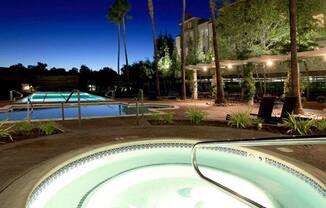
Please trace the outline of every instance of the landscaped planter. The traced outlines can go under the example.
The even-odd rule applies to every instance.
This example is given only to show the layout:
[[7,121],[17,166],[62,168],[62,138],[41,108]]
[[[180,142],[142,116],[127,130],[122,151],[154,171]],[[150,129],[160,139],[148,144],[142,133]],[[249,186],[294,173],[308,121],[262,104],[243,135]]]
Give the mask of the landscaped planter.
[[11,132],[11,136],[13,140],[13,141],[8,137],[1,138],[0,143],[10,143],[14,142],[19,141],[36,138],[39,137],[44,136],[48,136],[63,133],[63,130],[62,130],[58,128],[51,134],[49,135],[48,133],[48,135],[44,132],[37,128],[35,128],[29,131],[15,131]]
[[[224,121],[218,120],[214,121],[210,120],[205,120],[201,122],[201,123],[197,125],[193,124],[188,120],[173,120],[175,121],[171,124],[164,124],[157,122],[159,121],[152,120],[148,120],[148,122],[152,125],[184,125],[203,126],[211,126],[224,127],[235,128],[228,125],[228,121]],[[261,130],[277,133],[278,133],[287,134],[285,133],[289,130],[284,126],[282,125],[264,124],[263,124]],[[253,125],[255,126],[249,126],[244,129],[257,130],[258,130],[257,126]]]

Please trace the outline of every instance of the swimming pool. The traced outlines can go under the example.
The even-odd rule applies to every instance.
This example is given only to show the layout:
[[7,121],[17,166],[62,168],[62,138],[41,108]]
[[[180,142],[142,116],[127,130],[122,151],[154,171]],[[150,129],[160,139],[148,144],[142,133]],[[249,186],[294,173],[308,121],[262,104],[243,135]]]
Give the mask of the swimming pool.
[[[29,98],[32,103],[45,103],[62,102],[66,102],[67,99],[71,93],[72,92],[36,92],[22,99],[17,101],[17,102],[22,103],[27,103]],[[109,101],[110,99],[95,95],[83,92],[80,92],[80,101],[83,102],[105,101]],[[77,94],[75,91],[69,101],[70,102],[76,102],[78,101]]]
[[[120,116],[131,115],[136,114],[137,110],[134,105],[120,104],[114,104],[106,105],[102,104],[100,105],[81,105],[81,117],[84,118],[107,117]],[[62,119],[63,116],[66,119],[74,119],[78,118],[78,106],[65,106],[62,114],[62,107],[46,107],[34,107],[30,114],[31,120],[55,120]],[[26,120],[28,117],[28,112],[26,108],[13,108],[8,111],[4,112],[0,112],[0,121],[13,121]],[[158,108],[164,106],[158,105],[159,106],[151,105],[147,105],[139,108],[139,113],[149,113],[150,109],[155,107]]]
[[[223,207],[241,208],[248,206],[221,192],[213,186],[197,176],[191,166],[191,150],[194,142],[182,140],[177,142],[167,139],[161,140],[120,144],[101,148],[72,159],[49,173],[35,186],[26,203],[26,208],[52,208],[56,207],[65,208],[102,208],[106,207],[117,208],[177,208],[181,207],[194,208],[208,208]],[[201,149],[198,153],[198,160],[202,171],[211,178],[266,207],[312,208],[326,207],[326,192],[324,186],[315,178],[304,171],[282,160],[260,152],[245,148],[217,147],[208,149]]]

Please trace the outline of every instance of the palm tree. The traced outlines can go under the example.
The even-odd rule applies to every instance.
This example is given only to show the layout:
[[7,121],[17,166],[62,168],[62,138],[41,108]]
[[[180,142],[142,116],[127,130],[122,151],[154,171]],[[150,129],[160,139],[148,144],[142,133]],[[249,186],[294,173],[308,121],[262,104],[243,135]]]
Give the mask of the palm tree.
[[127,14],[130,10],[131,8],[131,4],[127,1],[129,0],[121,0],[121,6],[122,22],[121,20],[123,31],[123,35],[124,49],[125,55],[126,67],[127,81],[128,91],[130,86],[129,71],[129,65],[128,54],[126,40],[126,29],[125,18]]
[[303,113],[300,90],[300,75],[298,63],[297,48],[297,0],[289,0],[290,21],[290,29],[291,49],[291,80],[292,90],[291,94],[296,97],[298,98],[297,104],[295,110],[295,114],[299,114]]
[[186,86],[185,69],[185,33],[185,25],[186,7],[186,0],[183,0],[182,16],[181,31],[181,42],[180,47],[181,45],[181,63],[182,81],[182,88],[181,92],[182,94],[181,96],[183,100],[186,100]]
[[212,26],[213,36],[213,45],[214,49],[215,65],[216,71],[215,69],[216,77],[216,91],[215,104],[221,104],[225,103],[224,95],[223,82],[221,74],[220,64],[219,60],[218,41],[217,33],[216,28],[216,18],[215,14],[216,8],[216,4],[215,0],[209,0],[209,4],[211,17]]
[[121,30],[121,20],[120,15],[118,9],[119,9],[118,2],[117,0],[109,9],[107,15],[108,20],[113,23],[117,25],[118,33],[118,58],[117,62],[118,78],[118,89],[120,89],[120,51],[121,49],[120,44],[120,40],[121,34],[120,36]]
[[154,8],[152,0],[148,0],[148,5],[149,13],[151,18],[152,26],[152,36],[154,48],[154,61],[155,77],[156,95],[157,98],[160,97],[160,87],[159,76],[158,65],[157,46],[155,30],[155,25],[154,12]]

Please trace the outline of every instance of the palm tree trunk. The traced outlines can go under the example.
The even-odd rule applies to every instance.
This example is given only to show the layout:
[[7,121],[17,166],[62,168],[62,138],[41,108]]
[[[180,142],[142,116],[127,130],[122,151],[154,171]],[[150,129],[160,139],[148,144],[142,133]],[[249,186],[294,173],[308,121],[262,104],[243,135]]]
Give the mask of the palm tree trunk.
[[290,21],[290,29],[291,49],[291,72],[292,80],[291,84],[292,86],[292,90],[291,94],[296,97],[298,98],[297,104],[295,110],[295,114],[299,114],[303,113],[303,111],[300,92],[300,75],[298,62],[297,51],[297,0],[289,0]]
[[181,31],[181,65],[182,81],[182,85],[181,96],[183,100],[186,100],[186,89],[185,66],[185,30],[185,22],[186,4],[186,0],[183,0],[182,16]]
[[213,36],[213,43],[214,51],[215,61],[216,85],[216,91],[215,104],[221,104],[225,103],[224,95],[223,82],[221,74],[220,64],[219,60],[218,41],[217,33],[216,28],[216,18],[215,16],[216,4],[215,0],[209,0],[210,9],[212,26]]
[[118,58],[117,62],[118,78],[118,89],[120,89],[120,39],[121,35],[120,32],[121,28],[120,30],[121,26],[120,23],[116,26],[118,26]]
[[128,92],[129,90],[130,85],[129,72],[129,65],[128,54],[126,40],[126,32],[125,17],[122,18],[123,33],[124,49],[125,54],[126,68],[127,82]]
[[306,98],[308,102],[310,99],[310,77],[309,68],[307,62],[304,60],[303,62],[305,67],[306,77],[307,84],[306,89]]
[[155,24],[154,13],[154,9],[152,0],[148,0],[148,6],[151,19],[152,23],[152,36],[154,48],[154,62],[155,76],[156,96],[157,98],[160,97],[160,87],[159,76],[157,54],[157,46],[155,30]]

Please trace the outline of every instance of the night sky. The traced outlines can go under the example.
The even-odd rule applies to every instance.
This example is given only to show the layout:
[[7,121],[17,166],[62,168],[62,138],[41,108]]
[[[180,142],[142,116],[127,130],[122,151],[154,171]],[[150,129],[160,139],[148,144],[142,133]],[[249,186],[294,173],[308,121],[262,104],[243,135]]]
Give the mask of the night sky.
[[[117,30],[115,25],[107,22],[106,13],[108,8],[113,2],[113,0],[56,0],[52,1],[44,0],[0,0],[0,6],[1,10],[0,17],[0,66],[8,66],[19,63],[26,65],[32,65],[41,62],[47,63],[51,67],[62,67],[68,69],[84,64],[95,70],[106,66],[116,69],[117,49]],[[151,35],[151,24],[148,12],[147,4],[147,0],[129,0],[133,7],[130,13],[132,19],[127,22],[127,42],[129,53],[129,58],[131,63],[142,60],[147,58],[151,59],[153,55],[153,49]],[[167,32],[171,34],[175,37],[180,31],[178,24],[181,20],[182,0],[153,0],[156,17],[156,29],[157,35],[161,32]],[[198,0],[188,0],[187,11],[194,15],[206,18],[209,16],[208,1]],[[122,63],[124,63],[123,52],[122,50]]]

